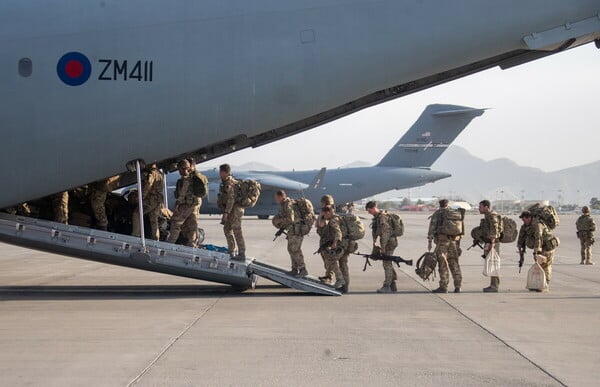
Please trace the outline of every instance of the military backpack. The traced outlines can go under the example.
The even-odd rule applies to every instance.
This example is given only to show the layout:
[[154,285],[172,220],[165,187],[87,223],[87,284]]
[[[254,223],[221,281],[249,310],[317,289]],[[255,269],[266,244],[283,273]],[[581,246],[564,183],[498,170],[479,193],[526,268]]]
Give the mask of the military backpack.
[[417,260],[415,272],[421,279],[425,281],[429,280],[431,276],[434,276],[430,279],[433,281],[435,277],[435,269],[437,265],[437,258],[435,254],[431,252],[426,252]]
[[340,220],[340,226],[342,233],[343,239],[354,241],[359,240],[363,238],[365,234],[365,228],[362,222],[359,217],[353,214],[343,214],[338,216]]
[[580,216],[576,222],[576,227],[577,231],[582,232],[580,231],[589,232],[594,232],[596,229],[595,223],[592,217],[590,216]]
[[250,179],[240,180],[236,185],[236,197],[235,202],[243,208],[249,208],[254,206],[257,202],[260,196],[261,186],[257,181]]
[[205,175],[198,172],[192,173],[192,189],[194,196],[202,198],[206,196],[208,192],[208,180]]
[[531,213],[533,217],[539,220],[551,230],[554,230],[559,224],[559,218],[557,213],[553,206],[547,205],[546,206],[539,203],[537,203],[528,208]]
[[508,217],[503,216],[500,223],[501,227],[501,232],[499,240],[502,243],[511,243],[515,242],[518,236],[518,230],[517,223],[512,219]]
[[438,215],[436,231],[437,231],[437,235],[458,236],[464,234],[464,225],[463,223],[465,214],[465,210],[461,208],[457,209],[447,208],[448,209],[439,210]]
[[295,199],[293,205],[294,209],[300,219],[300,235],[307,235],[310,231],[315,220],[314,208],[311,201],[305,198]]
[[403,236],[404,232],[404,225],[402,220],[400,216],[394,213],[388,213],[389,217],[392,228],[392,232],[394,237],[399,237]]

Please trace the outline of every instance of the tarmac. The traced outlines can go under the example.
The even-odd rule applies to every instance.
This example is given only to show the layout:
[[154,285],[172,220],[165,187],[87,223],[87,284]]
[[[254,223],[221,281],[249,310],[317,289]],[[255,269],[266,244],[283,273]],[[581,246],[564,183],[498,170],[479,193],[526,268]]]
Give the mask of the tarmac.
[[[433,294],[428,291],[437,287],[437,282],[423,282],[414,274],[414,267],[403,265],[398,271],[398,294],[375,294],[384,279],[380,261],[363,271],[364,260],[358,256],[350,256],[351,293],[340,297],[315,296],[279,286],[261,278],[256,289],[239,293],[226,286],[96,263],[0,244],[0,386],[42,385],[47,386],[312,386],[317,385],[376,386],[482,386],[486,385],[571,386],[597,385],[596,367],[600,362],[600,266],[579,266],[579,243],[575,236],[575,215],[563,215],[555,233],[560,239],[549,293],[536,293],[525,290],[527,272],[533,261],[529,253],[521,274],[517,266],[518,257],[515,245],[502,245],[501,293],[484,295],[481,290],[490,283],[482,274],[483,261],[477,248],[465,251],[471,241],[465,237],[461,262],[463,277],[462,294]],[[272,241],[275,230],[269,221],[247,218],[243,222],[249,257],[288,268],[290,262],[284,238]],[[416,260],[426,249],[427,214],[403,214],[406,231],[395,254]],[[303,249],[310,274],[320,276],[324,268],[320,257],[313,255],[319,240],[313,231],[306,239]],[[225,244],[218,217],[201,217],[201,225],[206,229],[207,243]],[[369,233],[360,243],[360,251],[369,253],[372,241]],[[479,216],[469,215],[466,223],[467,231],[478,224]]]

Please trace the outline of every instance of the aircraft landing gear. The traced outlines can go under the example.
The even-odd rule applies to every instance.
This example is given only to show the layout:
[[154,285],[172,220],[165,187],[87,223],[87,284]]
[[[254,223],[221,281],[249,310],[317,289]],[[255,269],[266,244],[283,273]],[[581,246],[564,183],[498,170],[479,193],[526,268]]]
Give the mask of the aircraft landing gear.
[[258,219],[263,220],[267,220],[269,219],[269,215],[258,215],[258,217],[257,215]]
[[597,39],[594,41],[595,43],[596,48],[600,49],[600,39]]

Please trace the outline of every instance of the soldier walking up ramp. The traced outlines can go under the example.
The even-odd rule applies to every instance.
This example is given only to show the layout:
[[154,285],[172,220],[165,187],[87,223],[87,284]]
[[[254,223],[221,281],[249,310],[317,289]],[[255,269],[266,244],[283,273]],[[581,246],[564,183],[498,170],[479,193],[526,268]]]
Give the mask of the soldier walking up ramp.
[[239,261],[231,260],[228,253],[199,248],[195,248],[147,239],[144,247],[140,238],[43,220],[0,213],[0,241],[25,247],[98,262],[162,273],[231,285],[241,290],[255,287],[259,275],[288,287],[316,294],[341,296],[338,291],[313,279],[290,276],[283,269],[253,260]]

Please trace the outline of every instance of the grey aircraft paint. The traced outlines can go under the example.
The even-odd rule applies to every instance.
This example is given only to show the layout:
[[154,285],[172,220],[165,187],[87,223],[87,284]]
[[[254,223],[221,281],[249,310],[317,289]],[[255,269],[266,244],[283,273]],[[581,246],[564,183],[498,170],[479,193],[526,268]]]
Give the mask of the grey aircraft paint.
[[[305,196],[317,206],[322,195],[330,194],[335,198],[337,205],[369,197],[379,193],[395,189],[405,189],[419,186],[452,176],[448,173],[429,170],[431,166],[471,121],[484,113],[484,109],[477,109],[463,106],[436,104],[427,107],[416,121],[376,166],[357,168],[341,168],[328,170],[300,171],[232,171],[238,179],[254,179],[261,183],[263,189],[257,205],[246,210],[247,215],[267,216],[277,214],[278,208],[273,197],[277,189],[285,189],[291,197]],[[209,196],[204,202],[200,211],[204,214],[220,214],[216,204],[219,182],[218,170],[202,171],[210,179]],[[169,202],[172,208],[175,199],[173,192],[179,174],[168,174]]]
[[183,155],[205,160],[247,147],[255,147],[311,128],[370,106],[494,66],[506,68],[599,39],[600,25],[600,0],[459,1],[333,0],[167,0],[53,0],[40,2],[5,0],[0,3],[0,125],[3,134],[0,149],[1,208],[69,189],[126,171],[126,164],[137,159],[167,167]]

